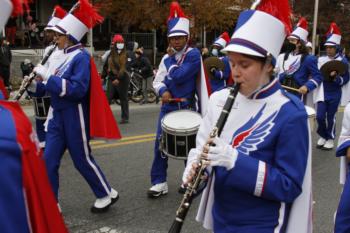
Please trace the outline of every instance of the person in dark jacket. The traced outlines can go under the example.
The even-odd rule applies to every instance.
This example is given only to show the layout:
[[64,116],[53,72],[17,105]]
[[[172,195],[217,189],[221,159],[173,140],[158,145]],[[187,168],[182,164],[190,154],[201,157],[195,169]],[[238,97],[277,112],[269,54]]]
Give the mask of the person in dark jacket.
[[145,55],[144,57],[144,51],[142,47],[140,48],[138,48],[135,52],[135,56],[136,58],[133,64],[133,69],[142,76],[142,88],[144,99],[139,103],[142,104],[143,104],[148,102],[148,98],[147,91],[148,83],[153,74],[152,66],[149,60]]
[[7,42],[4,37],[0,36],[0,75],[3,79],[6,87],[9,88],[10,86],[10,65],[12,61],[12,54],[9,46]]
[[116,34],[113,39],[113,47],[104,65],[104,70],[102,76],[102,78],[106,80],[106,90],[107,96],[109,103],[118,95],[120,100],[121,106],[121,119],[120,123],[124,124],[129,122],[129,113],[128,92],[130,81],[130,77],[127,68],[128,58],[127,53],[125,47],[124,38],[120,34]]

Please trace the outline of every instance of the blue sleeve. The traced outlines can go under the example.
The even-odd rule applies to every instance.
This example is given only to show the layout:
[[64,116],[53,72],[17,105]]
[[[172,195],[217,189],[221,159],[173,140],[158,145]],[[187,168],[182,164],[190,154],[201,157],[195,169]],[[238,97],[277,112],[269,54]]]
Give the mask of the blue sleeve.
[[337,147],[336,151],[336,155],[337,157],[346,156],[347,152],[347,150],[350,146],[350,139],[345,141],[342,144]]
[[347,59],[344,57],[342,61],[345,65],[346,63],[346,70],[345,74],[341,76],[337,76],[335,80],[336,83],[340,86],[342,86],[348,83],[349,81],[349,67]]
[[30,96],[37,97],[41,97],[45,96],[46,92],[46,86],[41,82],[37,82],[36,87],[36,91],[35,93],[28,91],[28,93]]
[[311,78],[304,84],[308,89],[310,91],[314,90],[316,88],[320,85],[323,80],[323,77],[319,69],[318,68],[318,62],[316,57],[311,55],[307,55],[307,56],[305,59],[305,66],[307,67],[308,71],[308,72],[311,76]]
[[[190,78],[192,77],[199,72],[200,68],[201,61],[201,57],[199,52],[197,49],[193,49],[187,54],[182,64],[178,66],[174,65],[174,66],[169,68],[168,78],[171,78],[176,84],[180,84],[186,82],[190,76]],[[176,61],[171,61],[173,62],[171,63],[176,64]],[[171,59],[175,60],[174,56]]]
[[215,70],[214,76],[215,78],[220,80],[223,79],[224,75],[223,71],[217,70]]
[[[63,74],[62,78],[57,76],[51,76],[47,83],[47,90],[69,100],[79,100],[84,97],[87,93],[89,89],[90,77],[90,57],[84,54],[79,54],[72,60],[71,69],[69,74]],[[65,75],[70,75],[69,79]]]
[[255,158],[239,153],[235,166],[231,171],[227,182],[233,187],[242,191],[250,193],[256,196],[275,201],[281,201],[289,203],[293,201],[302,191],[302,184],[307,164],[309,141],[307,121],[307,115],[303,112],[298,112],[287,121],[284,125],[276,142],[275,149],[275,158],[273,164],[269,164]]

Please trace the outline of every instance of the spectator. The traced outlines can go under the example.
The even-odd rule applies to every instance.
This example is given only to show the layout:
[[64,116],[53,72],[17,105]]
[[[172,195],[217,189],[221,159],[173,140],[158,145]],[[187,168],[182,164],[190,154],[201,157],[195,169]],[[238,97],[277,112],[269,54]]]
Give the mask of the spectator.
[[142,47],[137,49],[136,48],[135,57],[136,58],[132,66],[142,77],[142,89],[144,98],[140,103],[141,105],[148,102],[147,87],[148,86],[147,84],[150,79],[153,75],[152,65],[151,64],[149,59],[145,56],[144,55],[144,51]]
[[24,78],[24,76],[29,76],[34,68],[34,66],[30,59],[24,59],[24,60],[21,64],[22,78]]
[[9,40],[10,46],[14,46],[15,44],[16,35],[17,25],[17,17],[13,16],[11,16],[8,21],[5,28],[6,32],[6,35],[8,42]]
[[106,80],[106,91],[108,100],[110,104],[117,94],[118,94],[120,101],[122,114],[120,124],[125,124],[129,122],[129,115],[128,92],[130,80],[129,74],[127,71],[127,60],[128,56],[125,47],[124,38],[120,34],[116,34],[113,39],[113,47],[105,62],[102,75],[102,78]]
[[10,86],[10,80],[9,82],[10,76],[10,65],[12,60],[12,56],[11,51],[9,47],[8,43],[5,39],[5,38],[0,35],[0,75],[3,79],[6,87],[9,88]]

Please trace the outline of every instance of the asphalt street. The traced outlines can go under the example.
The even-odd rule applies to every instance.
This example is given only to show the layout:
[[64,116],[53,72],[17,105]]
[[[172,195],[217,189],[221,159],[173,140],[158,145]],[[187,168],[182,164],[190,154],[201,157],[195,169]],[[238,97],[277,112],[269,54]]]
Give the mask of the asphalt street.
[[[65,221],[71,233],[97,233],[101,232],[120,233],[163,233],[167,232],[174,218],[176,210],[183,195],[177,193],[184,165],[183,161],[169,160],[168,178],[169,194],[157,200],[147,198],[146,193],[150,185],[150,169],[153,157],[153,150],[157,119],[160,106],[155,104],[143,105],[130,104],[130,124],[119,125],[124,139],[114,142],[91,141],[93,155],[104,172],[111,185],[120,193],[120,199],[107,213],[98,215],[90,213],[89,209],[95,199],[87,184],[75,169],[68,153],[63,156],[60,172],[60,203]],[[338,204],[341,187],[339,183],[339,161],[334,155],[335,151],[324,151],[317,149],[313,146],[313,182],[314,210],[314,233],[331,233],[333,226],[333,216]],[[187,233],[210,232],[204,230],[195,220],[199,199],[198,197],[192,206],[185,223],[182,232]],[[120,121],[120,109],[118,105],[112,106],[116,119]],[[23,108],[33,121],[33,113],[30,106]],[[337,126],[339,133],[343,113],[338,113]],[[314,146],[317,139],[313,132],[313,144]]]

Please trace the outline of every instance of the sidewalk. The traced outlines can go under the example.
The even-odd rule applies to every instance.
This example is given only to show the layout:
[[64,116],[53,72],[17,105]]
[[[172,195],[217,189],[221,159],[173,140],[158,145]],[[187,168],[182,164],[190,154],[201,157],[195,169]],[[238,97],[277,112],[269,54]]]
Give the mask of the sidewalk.
[[[161,105],[161,103],[157,104],[154,103],[148,104],[139,105],[138,103],[129,102],[129,109],[130,111],[134,110],[151,109],[159,109]],[[30,117],[34,117],[34,109],[33,104],[29,104],[31,105],[23,105],[21,106],[25,114],[30,118]],[[121,111],[121,107],[120,106],[116,104],[112,104],[111,107],[112,111],[115,112],[119,112]]]

